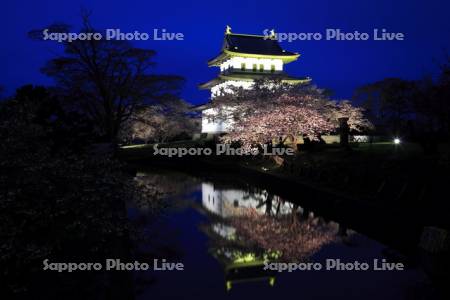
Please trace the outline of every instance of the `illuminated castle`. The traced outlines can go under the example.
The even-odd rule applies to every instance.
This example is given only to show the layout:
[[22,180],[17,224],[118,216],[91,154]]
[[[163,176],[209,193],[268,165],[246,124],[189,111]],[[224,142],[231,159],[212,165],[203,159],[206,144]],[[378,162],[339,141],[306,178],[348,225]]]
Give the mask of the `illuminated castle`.
[[[254,80],[264,78],[274,78],[290,84],[297,84],[309,82],[311,78],[297,78],[287,75],[283,70],[284,64],[297,60],[300,54],[281,49],[273,29],[269,35],[260,35],[240,34],[232,33],[231,28],[227,26],[221,51],[216,57],[208,61],[208,66],[220,67],[220,74],[215,78],[207,82],[200,85],[200,89],[209,89],[211,92],[211,101],[223,91],[228,93],[227,87],[231,86],[249,89],[252,87]],[[202,108],[202,133],[214,134],[227,132],[232,125],[232,120],[214,120],[214,117],[217,113],[216,109],[203,105]]]

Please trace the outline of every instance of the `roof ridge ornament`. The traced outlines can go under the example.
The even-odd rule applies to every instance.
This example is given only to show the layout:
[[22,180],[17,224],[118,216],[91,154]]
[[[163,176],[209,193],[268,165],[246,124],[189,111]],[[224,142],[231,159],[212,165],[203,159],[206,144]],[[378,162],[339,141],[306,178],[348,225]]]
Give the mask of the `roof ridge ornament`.
[[271,39],[275,39],[276,38],[276,34],[274,29],[271,29],[270,32],[269,38]]
[[228,25],[226,25],[225,35],[226,33],[227,35],[233,33],[231,31],[231,27]]

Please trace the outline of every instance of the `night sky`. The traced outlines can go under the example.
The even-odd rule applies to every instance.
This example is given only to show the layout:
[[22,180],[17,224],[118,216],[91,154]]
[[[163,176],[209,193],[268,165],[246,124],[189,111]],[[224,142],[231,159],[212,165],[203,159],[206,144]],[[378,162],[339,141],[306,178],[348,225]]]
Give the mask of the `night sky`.
[[318,86],[332,89],[339,98],[350,98],[356,86],[390,77],[401,77],[407,79],[417,79],[427,74],[436,75],[438,70],[436,62],[444,60],[444,53],[450,52],[450,1],[440,0],[417,1],[403,0],[351,1],[347,0],[281,1],[130,1],[18,1],[3,2],[0,14],[2,37],[0,53],[0,85],[4,87],[7,95],[23,84],[51,84],[50,80],[40,73],[40,69],[48,59],[61,50],[61,45],[52,41],[39,42],[30,40],[26,35],[30,29],[43,28],[55,22],[62,22],[73,25],[77,31],[81,25],[80,14],[82,6],[92,11],[92,23],[97,29],[118,28],[124,32],[131,31],[152,32],[155,28],[184,33],[184,41],[150,41],[135,42],[138,46],[157,50],[156,72],[181,75],[187,79],[182,95],[188,102],[201,103],[207,100],[210,93],[196,89],[198,84],[213,78],[218,72],[218,68],[208,68],[206,62],[220,52],[225,25],[230,24],[234,33],[247,33],[262,34],[263,30],[275,28],[276,32],[317,32],[324,33],[327,28],[339,28],[345,32],[357,31],[372,33],[374,28],[384,28],[392,32],[401,32],[405,34],[405,41],[304,41],[282,42],[282,48],[303,54],[299,60],[287,66],[287,72],[295,76],[310,76]]

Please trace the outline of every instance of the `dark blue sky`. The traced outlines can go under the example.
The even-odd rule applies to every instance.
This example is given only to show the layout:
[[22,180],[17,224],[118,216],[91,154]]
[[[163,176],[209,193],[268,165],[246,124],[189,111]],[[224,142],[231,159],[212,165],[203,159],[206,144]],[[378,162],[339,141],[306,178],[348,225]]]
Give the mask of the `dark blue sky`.
[[30,1],[17,0],[3,3],[0,15],[2,34],[0,54],[0,83],[9,94],[17,87],[26,83],[51,84],[50,80],[40,73],[39,68],[62,47],[54,42],[38,42],[29,40],[26,35],[29,30],[44,27],[54,22],[62,22],[75,25],[76,30],[80,27],[80,11],[82,6],[93,11],[92,22],[96,28],[119,28],[123,31],[134,31],[149,32],[156,28],[164,28],[171,32],[183,32],[185,41],[152,41],[138,42],[139,46],[157,50],[157,72],[179,74],[187,79],[183,92],[183,98],[194,103],[206,102],[209,92],[197,90],[197,85],[214,77],[218,72],[217,68],[207,68],[206,61],[220,52],[225,24],[230,24],[235,33],[260,33],[267,28],[275,28],[277,32],[323,32],[328,28],[338,28],[347,32],[359,31],[372,33],[374,28],[385,28],[389,31],[402,32],[406,35],[405,41],[298,41],[281,43],[285,49],[302,53],[301,59],[287,66],[288,73],[298,76],[311,76],[317,85],[333,89],[337,97],[351,97],[355,87],[387,77],[418,78],[426,74],[437,74],[436,61],[443,60],[445,52],[450,52],[450,0],[415,0],[339,1],[325,0],[303,1],[169,1]]

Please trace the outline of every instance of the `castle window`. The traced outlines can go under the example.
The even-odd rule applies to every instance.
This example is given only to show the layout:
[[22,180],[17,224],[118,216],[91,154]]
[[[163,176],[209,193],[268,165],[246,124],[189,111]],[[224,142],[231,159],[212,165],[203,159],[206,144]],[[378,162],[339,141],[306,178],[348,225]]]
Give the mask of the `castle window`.
[[256,72],[257,70],[257,64],[253,64],[253,71]]
[[246,64],[245,63],[241,63],[241,70],[245,71],[246,69]]
[[274,73],[275,71],[275,65],[271,65],[271,73]]
[[264,71],[264,66],[265,65],[261,64],[259,66],[259,71],[262,72]]

